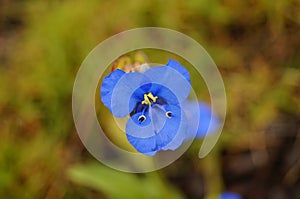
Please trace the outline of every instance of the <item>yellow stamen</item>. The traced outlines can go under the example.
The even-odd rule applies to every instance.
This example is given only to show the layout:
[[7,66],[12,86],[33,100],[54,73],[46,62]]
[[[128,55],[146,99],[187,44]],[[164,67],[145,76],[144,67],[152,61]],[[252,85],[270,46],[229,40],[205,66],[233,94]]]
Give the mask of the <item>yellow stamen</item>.
[[153,104],[151,103],[154,102],[155,103],[158,97],[157,96],[153,96],[153,94],[151,93],[147,93],[149,94],[144,94],[144,101],[142,101],[142,104],[149,105]]

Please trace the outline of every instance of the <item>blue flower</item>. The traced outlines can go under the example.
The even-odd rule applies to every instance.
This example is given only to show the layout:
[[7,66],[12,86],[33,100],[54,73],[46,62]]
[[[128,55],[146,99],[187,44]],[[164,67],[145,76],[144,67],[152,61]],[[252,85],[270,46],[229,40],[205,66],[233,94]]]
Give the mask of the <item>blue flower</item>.
[[160,150],[174,150],[179,147],[184,139],[183,137],[174,140],[177,134],[186,129],[186,121],[185,116],[181,108],[181,103],[188,97],[190,90],[190,77],[188,71],[177,62],[170,59],[166,66],[153,67],[142,73],[134,72],[126,73],[121,70],[116,70],[105,77],[101,87],[101,97],[102,101],[110,110],[114,116],[119,117],[131,116],[126,125],[126,133],[128,141],[140,152],[149,155],[153,155]]
[[[130,115],[126,125],[126,135],[129,142],[134,146],[136,150],[146,155],[152,155],[161,150],[175,150],[181,145],[183,141],[194,138],[197,130],[200,137],[204,136],[207,130],[212,114],[210,107],[206,104],[194,102],[188,103],[186,100],[191,88],[190,81],[190,76],[187,70],[177,62],[173,60],[169,60],[168,64],[164,66],[158,66],[150,68],[143,73],[135,72],[126,73],[120,69],[115,70],[105,77],[101,87],[101,98],[104,105],[108,107],[112,114],[117,117],[123,117]],[[196,110],[200,107],[200,118],[204,121],[199,123],[199,114]]]
[[220,195],[219,199],[242,199],[242,198],[239,194],[231,192],[224,192]]
[[[182,107],[186,115],[186,117],[188,121],[188,126],[186,135],[186,140],[191,139],[195,138],[194,137],[198,138],[202,138],[211,134],[215,132],[219,129],[220,123],[219,119],[215,113],[214,113],[209,104],[203,102],[195,101],[184,101],[186,102],[182,103]],[[194,135],[196,131],[197,132],[195,137]],[[211,128],[208,128],[210,124]],[[199,114],[198,118],[197,114]],[[198,110],[197,108],[198,105]]]

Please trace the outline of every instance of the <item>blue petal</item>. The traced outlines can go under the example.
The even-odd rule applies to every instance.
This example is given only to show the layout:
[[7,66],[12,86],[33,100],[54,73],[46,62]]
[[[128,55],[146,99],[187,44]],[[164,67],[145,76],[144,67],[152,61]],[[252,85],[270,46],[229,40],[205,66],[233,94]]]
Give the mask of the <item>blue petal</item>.
[[[217,131],[219,127],[219,119],[213,112],[210,106],[207,104],[203,102],[193,101],[187,101],[183,103],[182,107],[184,110],[186,114],[188,121],[188,127],[189,125],[187,139],[193,139],[195,136],[195,131],[197,132],[196,137],[197,138],[201,138],[206,136]],[[209,130],[209,128],[210,124],[211,126]]]
[[[133,115],[128,121],[126,127],[126,133],[132,136],[134,136],[140,138],[148,138],[157,134],[162,130],[169,118],[166,117],[166,112],[165,107],[169,108],[169,105],[162,106],[157,104],[148,107],[150,109],[145,112],[139,112]],[[145,121],[141,123],[138,119],[141,115],[145,115],[146,119]]]
[[[156,66],[158,67],[153,67],[146,71],[144,74],[145,75],[150,79],[153,84],[157,84],[169,89],[176,97],[177,101],[181,102],[186,99],[189,94],[191,86],[190,87],[190,82],[179,72],[171,67],[163,66]],[[166,97],[163,89],[157,89],[156,91],[156,95],[162,97]],[[173,104],[174,104],[174,100],[172,99],[164,99],[166,100]]]
[[[162,85],[154,83],[152,83],[151,88],[149,90],[154,96],[158,96],[159,98],[164,100],[164,105],[167,102],[171,104],[178,104],[179,102],[177,96],[168,88]],[[158,101],[157,103],[159,103]]]
[[[135,114],[127,121],[126,128],[126,134],[130,135],[131,136],[142,138],[147,138],[155,135],[155,133],[152,124],[152,120],[150,117],[148,112],[142,113],[143,112],[139,112]],[[138,119],[138,118],[143,115],[146,117],[146,118],[144,122],[140,122]]]
[[220,195],[219,199],[242,199],[242,197],[238,194],[230,192],[224,192]]
[[[126,133],[128,141],[136,148],[136,150],[146,155],[154,155],[158,151],[164,149],[164,150],[169,149],[175,150],[175,145],[169,148],[165,148],[174,138],[179,132],[179,128],[182,122],[182,115],[181,110],[178,106],[172,105],[166,105],[162,106],[158,105],[154,105],[151,109],[148,114],[150,122],[146,125],[142,125],[136,120],[137,116],[134,116],[129,119],[126,126]],[[171,118],[167,118],[166,113],[164,113],[169,110],[173,113]],[[163,108],[163,112],[162,110],[161,106]],[[159,106],[161,107],[154,107]]]
[[172,59],[168,60],[168,62],[166,66],[172,67],[174,69],[183,75],[190,84],[190,75],[188,71],[178,62],[174,60],[170,60]]
[[[138,125],[141,127],[148,126],[150,124],[151,120],[151,119],[148,112],[142,113],[144,112],[140,112],[135,114],[130,118],[132,118],[132,122],[133,121]],[[141,117],[144,117],[145,118],[144,121],[139,121],[140,116]],[[152,131],[151,134],[147,134],[150,136],[152,135]],[[139,134],[141,132],[137,132],[139,136]]]
[[151,86],[150,80],[147,77],[140,73],[134,72],[130,72],[132,73],[127,73],[121,77],[115,86],[113,92],[112,91],[111,104],[111,111],[114,116],[119,117],[124,117],[130,114],[138,102],[139,102],[144,99],[143,98],[144,93],[148,92],[148,90]]
[[166,146],[161,149],[165,150],[175,150],[182,145],[182,143],[186,140],[187,132],[187,120],[185,114],[181,108],[181,120],[180,125],[177,131],[177,133],[170,143],[166,145]]
[[118,69],[112,72],[107,76],[105,77],[101,86],[101,92],[100,90],[101,95],[101,99],[104,105],[110,109],[111,111],[111,101],[112,93],[115,87],[115,86],[119,80],[125,73],[124,71]]

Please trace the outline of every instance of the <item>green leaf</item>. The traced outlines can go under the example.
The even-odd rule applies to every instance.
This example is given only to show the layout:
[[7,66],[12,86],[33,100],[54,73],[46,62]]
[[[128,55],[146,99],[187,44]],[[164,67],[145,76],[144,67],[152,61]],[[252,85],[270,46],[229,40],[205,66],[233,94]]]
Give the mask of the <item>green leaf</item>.
[[166,182],[162,182],[160,177],[155,173],[147,174],[143,176],[139,176],[114,170],[96,163],[90,163],[85,165],[77,165],[70,168],[68,172],[70,179],[76,183],[96,189],[104,193],[107,197],[115,199],[127,199],[138,198],[148,199],[158,198],[156,199],[165,198],[183,198],[178,191],[170,187],[166,187]]

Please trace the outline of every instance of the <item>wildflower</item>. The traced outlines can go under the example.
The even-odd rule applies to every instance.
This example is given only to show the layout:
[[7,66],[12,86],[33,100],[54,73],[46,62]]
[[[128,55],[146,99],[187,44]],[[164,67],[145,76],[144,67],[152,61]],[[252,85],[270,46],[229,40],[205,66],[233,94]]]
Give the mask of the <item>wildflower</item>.
[[239,194],[231,192],[223,192],[220,196],[219,198],[222,199],[242,199],[242,198]]
[[191,86],[190,83],[190,76],[187,70],[177,62],[173,60],[169,60],[168,64],[164,66],[158,66],[148,69],[144,72],[131,72],[127,73],[123,70],[117,69],[111,72],[104,80],[101,87],[101,97],[102,101],[115,117],[123,117],[130,115],[126,125],[126,135],[129,142],[134,146],[136,150],[146,155],[152,155],[161,150],[175,150],[181,145],[183,141],[194,138],[198,123],[201,136],[206,131],[210,120],[205,117],[211,116],[211,109],[203,104],[200,104],[199,108],[204,107],[202,117],[200,112],[200,117],[206,118],[203,123],[199,123],[199,117],[194,110],[198,108],[197,102],[189,103],[185,101],[189,94]]
[[[194,101],[190,101],[186,100],[182,105],[182,107],[186,115],[188,122],[188,126],[186,136],[186,140],[195,138],[202,138],[215,132],[219,129],[219,125],[220,123],[219,119],[215,113],[214,113],[209,104],[208,104],[204,102],[193,100]],[[194,136],[194,135],[196,131],[196,135]],[[199,116],[196,115],[199,114]],[[211,128],[208,127],[211,126]],[[198,110],[197,108],[198,105]]]

